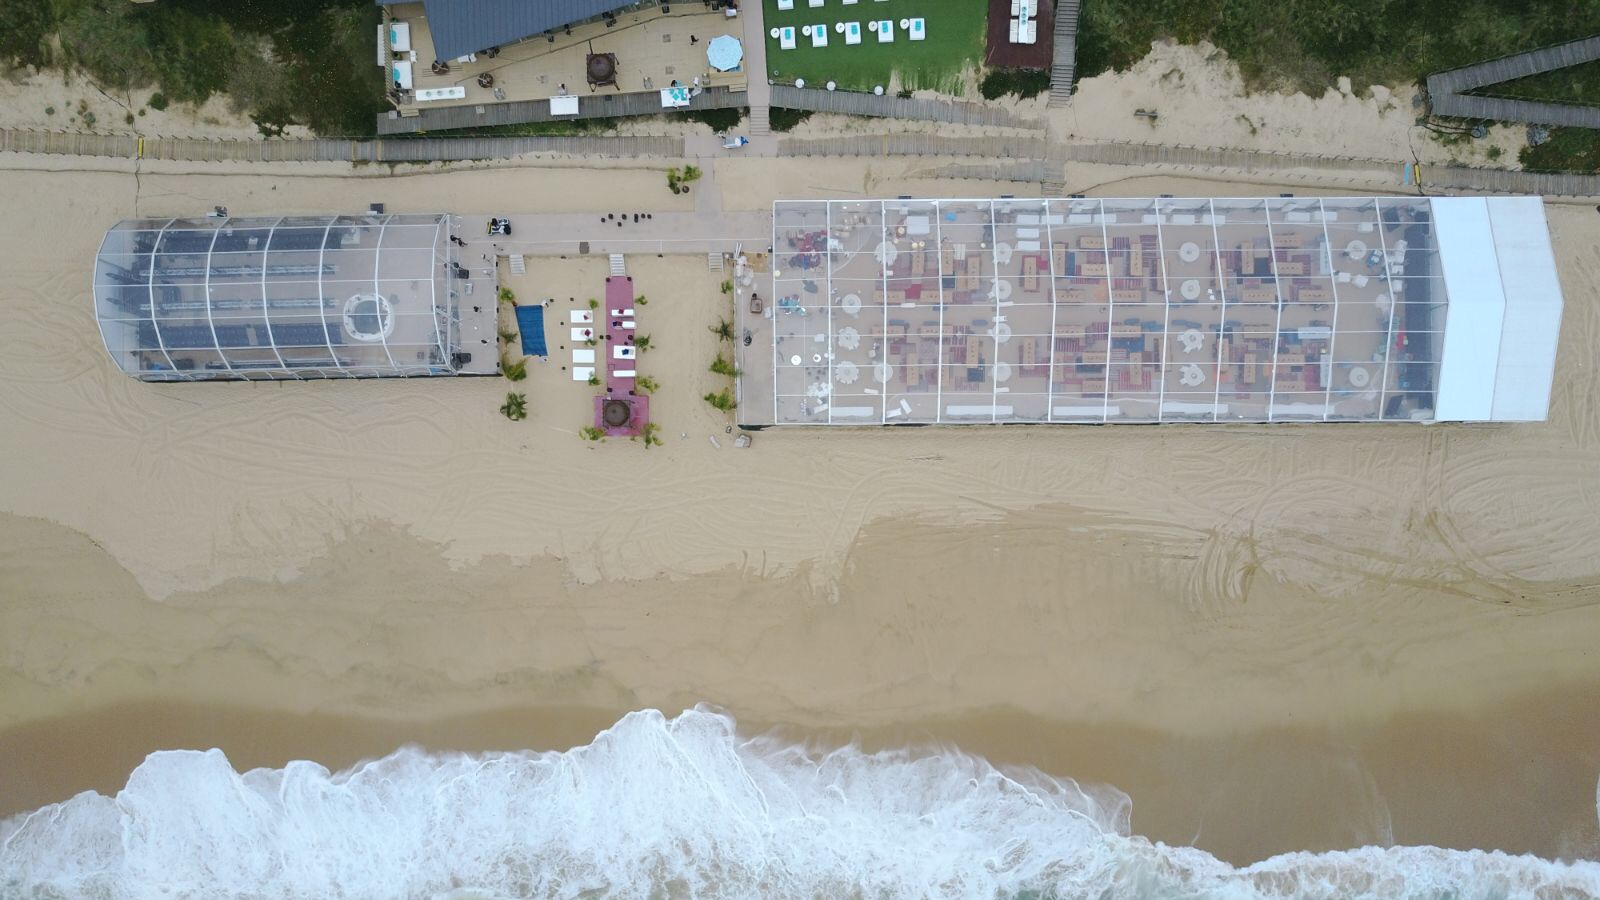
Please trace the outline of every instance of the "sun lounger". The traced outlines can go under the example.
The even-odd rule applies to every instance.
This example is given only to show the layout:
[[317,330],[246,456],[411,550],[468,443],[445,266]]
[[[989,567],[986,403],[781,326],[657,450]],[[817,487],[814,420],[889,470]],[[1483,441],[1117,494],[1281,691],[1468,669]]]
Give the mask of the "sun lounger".
[[894,38],[894,22],[891,20],[881,20],[876,23],[877,36],[879,43],[886,43],[893,42]]
[[913,41],[919,41],[924,40],[926,36],[925,29],[925,20],[919,17],[910,19],[909,28],[909,38]]
[[571,338],[573,341],[582,342],[595,337],[595,332],[593,328],[581,327],[573,327],[571,330]]
[[636,378],[636,370],[630,369],[626,370],[616,370],[611,373],[611,377],[616,378]]
[[570,322],[574,324],[591,324],[593,321],[593,311],[586,309],[572,309],[569,313]]
[[1019,43],[1019,21],[1013,17],[1009,22],[1008,35],[1008,41],[1014,44]]
[[824,0],[808,0],[808,6],[811,8],[821,8],[824,4]]
[[593,348],[576,348],[571,351],[572,355],[572,362],[576,364],[591,364],[595,362],[596,352]]
[[785,11],[792,10],[794,6],[794,0],[778,0],[777,7],[780,11]]
[[796,49],[797,44],[795,30],[794,26],[786,26],[780,29],[780,49],[785,50],[791,50]]
[[860,22],[850,22],[846,23],[845,34],[845,41],[847,45],[855,45],[861,43],[862,38]]
[[585,382],[595,375],[595,369],[593,366],[581,367],[575,366],[571,369],[572,375],[572,380],[580,382]]
[[828,29],[826,25],[819,24],[811,26],[810,36],[813,48],[819,48],[827,46],[828,42]]

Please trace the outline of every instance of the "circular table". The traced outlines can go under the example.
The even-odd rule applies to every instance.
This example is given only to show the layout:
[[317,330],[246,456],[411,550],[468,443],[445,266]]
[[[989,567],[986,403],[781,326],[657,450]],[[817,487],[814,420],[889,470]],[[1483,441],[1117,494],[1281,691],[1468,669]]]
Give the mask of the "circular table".
[[852,293],[844,296],[840,301],[840,307],[842,311],[853,317],[858,315],[862,307],[862,301],[858,294]]
[[994,364],[993,371],[994,379],[996,383],[1003,383],[1009,380],[1012,374],[1012,367],[1010,363],[1002,361]]
[[1357,366],[1350,369],[1348,375],[1351,385],[1357,388],[1364,388],[1369,384],[1371,375],[1369,371],[1365,368]]
[[842,34],[845,30],[845,25],[842,21],[835,24],[835,33]]
[[1180,286],[1180,292],[1184,299],[1192,301],[1197,299],[1201,292],[1201,286],[1199,280],[1195,279],[1187,279]]
[[776,27],[770,29],[769,34],[771,38],[776,39],[780,38],[780,29]]
[[1203,334],[1198,330],[1190,328],[1182,332],[1179,336],[1179,340],[1182,345],[1182,349],[1184,353],[1191,353],[1197,350],[1203,345],[1204,339]]
[[1013,284],[1008,280],[1002,278],[995,281],[993,289],[993,293],[996,299],[1000,301],[1005,301],[1010,297],[1013,291]]
[[845,360],[834,367],[834,377],[842,384],[853,384],[859,376],[859,371],[856,364]]
[[998,343],[1004,343],[1010,340],[1013,334],[1013,330],[1009,324],[1003,322],[997,324],[994,328],[994,337]]
[[994,251],[996,262],[1002,264],[1009,262],[1013,253],[1013,247],[1007,243],[1001,242],[995,244]]
[[902,30],[909,29],[910,21],[908,18],[903,18],[899,20],[899,25]]
[[1346,253],[1351,260],[1359,260],[1366,256],[1369,249],[1365,242],[1358,240],[1351,240],[1345,249]]
[[875,257],[885,268],[892,267],[898,255],[898,250],[893,243],[885,241],[879,243],[875,249],[874,254]]
[[812,32],[812,25],[806,25],[801,27],[801,31],[802,35],[806,36],[810,36]]
[[1180,368],[1180,383],[1185,386],[1192,387],[1203,384],[1205,378],[1203,370],[1197,365],[1191,364],[1186,364]]
[[837,343],[846,350],[854,350],[859,346],[860,340],[860,335],[856,328],[846,326],[839,331],[837,337]]
[[887,363],[879,362],[874,366],[874,376],[878,382],[886,384],[892,376],[892,369]]
[[822,354],[813,354],[812,359],[813,363],[822,363]]
[[1185,242],[1180,247],[1178,253],[1180,260],[1187,262],[1193,262],[1199,259],[1200,253],[1200,247],[1194,242]]
[[790,361],[792,365],[798,366],[802,364],[803,360],[802,356],[797,354],[792,356]]
[[1375,298],[1374,303],[1379,310],[1385,313],[1389,312],[1391,308],[1392,302],[1391,296],[1387,293],[1380,293]]

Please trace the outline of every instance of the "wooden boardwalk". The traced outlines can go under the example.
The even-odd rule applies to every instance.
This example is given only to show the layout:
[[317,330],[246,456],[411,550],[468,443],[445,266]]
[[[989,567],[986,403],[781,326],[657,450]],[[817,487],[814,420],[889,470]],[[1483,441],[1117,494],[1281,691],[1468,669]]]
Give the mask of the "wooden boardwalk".
[[965,101],[912,99],[893,96],[877,96],[869,93],[800,88],[789,85],[771,85],[771,106],[775,107],[872,117],[917,120],[956,124],[1026,128],[1043,128],[1043,122],[1020,117],[998,105]]
[[[417,116],[380,115],[376,120],[379,135],[426,133],[437,131],[568,120],[653,115],[683,110],[662,110],[658,91],[625,93],[601,92],[578,95],[579,113],[575,116],[551,116],[548,100],[525,101],[422,109]],[[687,110],[742,108],[747,105],[745,91],[734,91],[726,87],[710,87],[691,99]]]
[[[1119,142],[1058,144],[1039,136],[991,137],[952,137],[922,134],[889,134],[810,139],[782,138],[778,153],[795,157],[927,157],[953,160],[928,177],[1048,183],[1053,191],[1061,190],[1064,167],[1070,163],[1238,172],[1270,177],[1296,171],[1365,187],[1388,181],[1398,186],[1402,161]],[[223,140],[0,129],[0,152],[203,162],[408,162],[498,159],[541,154],[584,157],[682,159],[685,154],[684,139],[671,137],[510,137],[350,140]],[[1421,188],[1428,191],[1495,192],[1570,197],[1600,197],[1600,175],[1520,172],[1482,168],[1423,166]],[[983,160],[975,163],[955,163],[960,158]]]
[[1464,92],[1600,59],[1600,35],[1491,60],[1473,65],[1430,75],[1426,81],[1432,114],[1447,117],[1591,128],[1600,128],[1600,107],[1513,99],[1501,97],[1468,95]]
[[1080,11],[1080,0],[1058,0],[1055,11],[1053,59],[1048,106],[1055,107],[1066,105],[1070,101],[1075,81],[1076,37]]

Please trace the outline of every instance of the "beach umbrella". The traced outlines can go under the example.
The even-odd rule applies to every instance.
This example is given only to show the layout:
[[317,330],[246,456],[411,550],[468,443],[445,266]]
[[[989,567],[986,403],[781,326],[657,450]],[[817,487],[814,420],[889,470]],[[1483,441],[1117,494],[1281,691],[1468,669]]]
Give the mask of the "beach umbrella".
[[736,38],[730,35],[721,35],[711,40],[707,47],[707,56],[709,64],[715,69],[722,71],[730,71],[738,68],[743,58],[743,48],[741,42]]

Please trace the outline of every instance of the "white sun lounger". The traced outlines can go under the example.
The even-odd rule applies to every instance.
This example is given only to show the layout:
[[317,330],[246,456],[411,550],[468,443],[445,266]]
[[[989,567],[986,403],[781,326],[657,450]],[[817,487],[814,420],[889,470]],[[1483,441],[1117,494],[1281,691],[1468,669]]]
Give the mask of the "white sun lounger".
[[596,333],[593,328],[577,327],[571,327],[571,340],[581,342],[589,339],[595,337]]
[[924,40],[926,36],[925,29],[925,20],[919,17],[910,19],[908,32],[910,40],[915,41],[919,41]]
[[569,314],[570,320],[573,324],[589,324],[593,322],[593,312],[588,309],[572,309]]
[[592,364],[595,362],[596,352],[593,348],[576,348],[571,351],[572,357],[572,362],[576,364]]
[[886,19],[881,20],[876,23],[877,36],[880,43],[886,43],[893,42],[894,38],[894,21]]
[[792,10],[794,6],[794,0],[778,0],[777,7],[780,11],[785,11]]
[[847,45],[855,45],[861,43],[862,38],[860,22],[850,22],[846,23],[845,34],[845,41]]
[[818,48],[827,46],[828,42],[828,29],[826,25],[817,24],[811,27],[810,35],[813,48]]
[[572,373],[572,380],[580,382],[585,382],[595,375],[595,368],[592,366],[582,367],[574,366],[571,371]]
[[808,6],[811,8],[821,8],[824,4],[824,0],[808,0]]
[[780,31],[780,49],[785,50],[791,50],[796,49],[797,44],[796,37],[796,29],[792,26],[785,26]]

